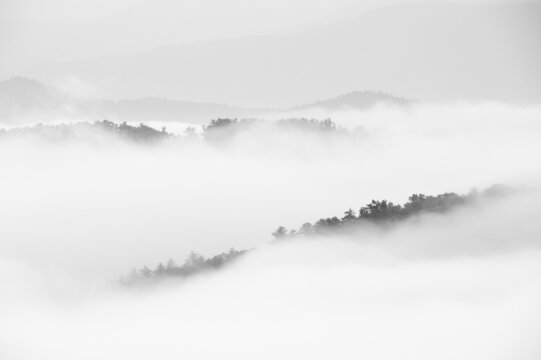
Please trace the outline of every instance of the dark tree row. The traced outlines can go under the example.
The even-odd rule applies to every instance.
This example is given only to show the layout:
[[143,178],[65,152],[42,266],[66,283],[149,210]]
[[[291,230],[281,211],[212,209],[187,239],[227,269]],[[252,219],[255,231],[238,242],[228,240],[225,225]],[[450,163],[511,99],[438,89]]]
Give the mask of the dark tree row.
[[368,224],[383,225],[408,218],[421,213],[444,213],[460,205],[464,204],[474,196],[472,194],[464,196],[458,195],[455,193],[446,193],[435,196],[427,196],[423,194],[414,194],[409,197],[409,201],[403,205],[395,204],[386,200],[379,201],[375,200],[360,208],[357,212],[352,209],[345,211],[342,217],[321,218],[313,224],[309,223],[305,223],[297,230],[288,230],[282,226],[278,227],[272,234],[275,239],[283,239],[295,237],[301,235],[307,236],[322,235],[327,235],[333,233],[338,233],[344,230],[348,230],[356,229],[359,225]]
[[[256,124],[264,122],[263,120],[255,119],[241,119],[241,120],[225,118],[220,118],[211,121],[208,125],[203,127],[203,137],[208,141],[217,143],[232,139],[237,134],[247,129]],[[291,118],[280,120],[271,124],[279,129],[290,130],[295,130],[315,134],[332,134],[345,132],[345,130],[338,128],[334,122],[330,119],[321,120],[301,118]]]
[[[322,120],[302,118],[289,118],[287,119],[283,119],[275,122],[276,125],[282,127],[295,128],[303,130],[322,131],[329,131],[331,132],[339,130],[335,123],[329,118]],[[214,131],[228,129],[239,129],[263,121],[258,119],[240,119],[219,118],[210,121],[208,125],[204,127],[204,133],[211,133]]]
[[[368,225],[384,227],[409,218],[426,213],[442,214],[474,201],[480,198],[491,198],[503,196],[511,192],[509,188],[500,185],[496,185],[480,193],[473,191],[467,195],[459,195],[455,193],[446,193],[435,196],[429,196],[422,194],[413,194],[405,204],[401,205],[384,200],[379,201],[375,200],[360,208],[358,212],[351,209],[345,211],[342,217],[321,218],[313,224],[309,223],[304,224],[297,230],[288,230],[282,226],[272,233],[276,240],[282,240],[305,236],[311,237],[321,235],[336,235],[358,229],[364,225]],[[207,259],[192,251],[182,266],[177,266],[173,260],[169,260],[165,265],[161,263],[153,270],[145,266],[140,269],[133,269],[131,274],[121,280],[126,285],[149,282],[165,278],[182,278],[205,271],[217,269],[232,262],[239,256],[247,252],[248,250],[238,251],[232,248],[228,253],[223,253]]]
[[276,124],[281,127],[298,129],[307,131],[318,132],[330,132],[345,131],[342,129],[337,127],[335,123],[329,118],[323,120],[300,118],[291,118],[279,120]]
[[118,134],[131,140],[144,142],[161,140],[168,137],[170,137],[173,135],[166,131],[166,127],[162,127],[161,131],[159,131],[142,123],[137,126],[130,125],[125,122],[118,124],[112,122],[107,120],[102,120],[104,121],[94,123],[94,127],[95,126],[103,130],[107,130],[113,133]]
[[170,259],[166,264],[160,263],[153,269],[145,266],[139,269],[134,268],[129,275],[121,278],[121,283],[128,285],[134,285],[138,283],[153,282],[153,281],[168,278],[183,278],[206,271],[218,269],[230,263],[248,250],[237,251],[232,247],[229,252],[216,255],[210,258],[206,258],[192,251],[188,256],[183,265],[177,265],[174,260]]
[[91,123],[87,122],[83,122],[71,124],[46,125],[40,124],[30,127],[18,128],[7,130],[0,130],[0,135],[7,136],[11,135],[28,136],[37,136],[42,139],[54,141],[61,141],[65,140],[76,139],[80,136],[94,133],[115,135],[128,140],[141,143],[152,143],[160,141],[174,136],[167,132],[165,126],[160,130],[155,129],[142,123],[136,126],[130,125],[125,122],[119,124],[106,120]]
[[[189,139],[199,138],[195,127],[188,127],[182,136],[177,136],[166,131],[164,126],[160,131],[141,123],[136,126],[130,125],[125,122],[118,124],[108,120],[103,121],[85,122],[70,124],[47,125],[39,124],[29,127],[17,128],[8,130],[0,129],[0,135],[25,135],[36,136],[48,140],[59,141],[72,139],[93,131],[119,136],[125,139],[141,143],[154,143],[168,138]],[[238,132],[249,129],[252,125],[265,122],[257,119],[236,119],[220,118],[211,121],[208,125],[203,127],[202,139],[211,142],[221,142],[232,139]],[[300,118],[290,118],[271,123],[278,128],[289,129],[295,129],[306,132],[328,134],[345,131],[338,128],[330,119],[320,120]]]

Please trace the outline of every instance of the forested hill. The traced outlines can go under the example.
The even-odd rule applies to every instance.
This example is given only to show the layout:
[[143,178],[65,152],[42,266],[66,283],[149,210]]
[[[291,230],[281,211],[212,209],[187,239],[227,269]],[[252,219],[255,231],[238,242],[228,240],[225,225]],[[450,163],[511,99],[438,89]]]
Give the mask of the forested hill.
[[159,130],[142,123],[138,125],[131,125],[126,122],[119,124],[106,120],[91,123],[87,122],[83,122],[67,124],[50,125],[38,124],[34,126],[6,129],[0,129],[0,137],[5,138],[26,138],[54,142],[62,142],[74,140],[101,140],[106,136],[142,143],[155,143],[175,136],[171,133],[167,132],[165,127]]
[[145,124],[131,125],[125,122],[119,124],[111,121],[106,120],[93,122],[83,122],[53,125],[38,124],[33,126],[5,129],[0,129],[0,137],[24,137],[56,142],[75,140],[100,140],[105,135],[119,138],[124,140],[141,143],[156,143],[167,139],[179,141],[197,138],[211,142],[222,142],[233,139],[236,135],[257,125],[268,125],[271,129],[287,131],[297,131],[314,134],[345,134],[345,130],[338,128],[334,122],[329,119],[322,120],[302,118],[289,118],[273,122],[257,119],[243,119],[219,118],[211,120],[206,126],[201,127],[199,132],[195,127],[188,126],[182,134],[174,134],[163,127],[159,130]]
[[277,228],[273,235],[275,239],[279,240],[301,236],[334,235],[359,229],[366,225],[386,226],[422,213],[438,213],[442,214],[466,203],[474,198],[475,194],[463,195],[459,195],[455,193],[446,193],[435,196],[427,196],[423,194],[414,194],[409,197],[409,201],[402,205],[393,203],[386,200],[374,200],[360,208],[358,212],[350,208],[340,217],[336,216],[318,219],[314,224],[308,222],[303,224],[298,230],[293,229],[288,231],[285,227],[281,226]]
[[[298,230],[288,230],[282,226],[278,227],[272,234],[275,241],[293,241],[297,239],[314,239],[327,236],[350,236],[362,241],[362,229],[370,226],[385,230],[408,219],[425,214],[444,214],[482,199],[491,198],[504,195],[510,191],[507,187],[496,185],[482,192],[473,191],[466,195],[461,195],[454,193],[446,193],[434,196],[419,194],[410,195],[408,202],[401,205],[384,200],[374,200],[359,209],[358,213],[352,209],[347,209],[341,217],[336,216],[318,219],[314,224],[308,222],[303,224]],[[238,251],[232,248],[229,252],[220,254],[207,258],[192,251],[181,266],[176,265],[175,261],[171,259],[164,264],[160,263],[153,269],[146,266],[138,269],[134,268],[130,274],[121,278],[121,284],[128,286],[157,283],[156,281],[167,279],[182,279],[196,274],[219,269],[231,263],[250,250],[244,250]]]

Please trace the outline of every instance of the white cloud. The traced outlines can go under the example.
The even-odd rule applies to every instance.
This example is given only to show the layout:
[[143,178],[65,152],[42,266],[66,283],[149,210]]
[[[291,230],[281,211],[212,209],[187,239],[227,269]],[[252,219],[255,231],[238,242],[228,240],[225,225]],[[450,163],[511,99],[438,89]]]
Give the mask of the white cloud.
[[[7,359],[136,359],[167,357],[306,358],[437,359],[538,359],[540,351],[535,338],[539,331],[541,289],[537,280],[541,272],[539,244],[541,229],[537,221],[539,165],[530,156],[539,152],[538,109],[496,105],[421,106],[406,113],[382,109],[367,113],[334,114],[333,118],[347,126],[362,126],[367,136],[327,139],[298,132],[280,132],[265,124],[248,131],[226,145],[185,144],[145,147],[119,141],[46,143],[33,140],[1,141],[2,177],[0,181],[0,278],[4,294],[0,299],[0,354]],[[368,232],[360,242],[334,239],[266,245],[275,226],[299,227],[303,222],[336,215],[350,207],[357,209],[373,198],[404,202],[411,193],[467,192],[471,187],[483,188],[496,183],[534,188],[511,197],[480,204],[443,216],[430,216],[406,223],[386,233]],[[231,248],[259,248],[226,269],[148,292],[118,290],[108,283],[134,266],[154,265],[171,257],[181,262],[192,248],[208,256]]]

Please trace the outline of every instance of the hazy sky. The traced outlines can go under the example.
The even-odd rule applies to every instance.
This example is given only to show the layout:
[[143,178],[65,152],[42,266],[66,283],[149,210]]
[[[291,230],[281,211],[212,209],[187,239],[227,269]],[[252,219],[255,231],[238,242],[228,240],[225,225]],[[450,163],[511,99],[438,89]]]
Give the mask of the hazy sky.
[[[240,106],[285,107],[336,96],[354,90],[378,90],[421,100],[489,100],[537,102],[539,97],[539,47],[534,46],[538,41],[540,11],[522,5],[506,9],[500,6],[476,7],[444,5],[439,0],[378,11],[369,10],[406,1],[298,0],[257,1],[237,0],[225,2],[210,0],[176,2],[168,0],[146,1],[17,1],[6,0],[0,4],[0,80],[15,76],[26,76],[54,86],[79,96],[117,99],[152,96],[183,100],[221,103]],[[242,38],[203,43],[202,40]],[[258,38],[250,35],[280,34]]]
[[[207,18],[229,20],[233,19],[244,21],[250,16],[262,20],[273,18],[295,19],[299,23],[319,17],[325,18],[341,14],[346,17],[348,12],[353,8],[360,11],[388,5],[415,1],[407,0],[277,0],[273,1],[231,0],[226,2],[219,0],[185,0],[179,1],[169,0],[48,0],[3,0],[0,4],[4,18],[10,16],[39,21],[64,22],[93,21],[116,14],[131,14],[148,15],[157,14],[182,17],[188,15],[203,21]],[[452,0],[426,0],[422,2],[492,3],[540,2],[535,0],[526,1],[516,0],[464,0],[460,1]],[[274,24],[277,29],[284,24]]]
[[[0,63],[13,63],[67,60],[150,49],[162,46],[220,38],[239,37],[308,28],[323,22],[339,19],[347,12],[341,10],[355,3],[351,0],[325,0],[261,1],[235,0],[226,2],[217,0],[182,1],[162,0],[151,1],[103,0],[90,1],[84,0],[41,0],[20,1],[2,0],[0,4],[0,51],[5,53]],[[80,49],[81,42],[86,46]]]
[[[1,0],[0,5],[0,28],[6,37],[29,30],[30,22],[36,22],[43,26],[57,26],[69,31],[79,27],[94,26],[95,38],[100,40],[104,34],[122,33],[127,30],[143,29],[156,46],[226,37],[238,37],[300,29],[359,15],[368,10],[400,3],[413,2],[406,0],[278,0],[273,1],[233,0],[228,1],[214,0],[156,0],[152,1],[144,0]],[[445,2],[474,3],[503,3],[522,2],[517,0],[455,1],[450,0]],[[142,38],[141,49],[152,47],[152,42]],[[439,0],[431,0],[426,2],[444,2]],[[0,46],[2,46],[2,35],[0,35]]]

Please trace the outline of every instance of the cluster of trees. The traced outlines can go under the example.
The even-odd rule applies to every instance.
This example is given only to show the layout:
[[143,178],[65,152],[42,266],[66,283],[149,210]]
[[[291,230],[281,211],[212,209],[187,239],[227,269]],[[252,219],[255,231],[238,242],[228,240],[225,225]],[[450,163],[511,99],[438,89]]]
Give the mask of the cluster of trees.
[[[211,121],[208,125],[203,127],[203,135],[206,140],[217,142],[229,139],[240,132],[249,128],[249,127],[262,122],[264,120],[252,119],[239,119],[220,118]],[[323,134],[338,133],[345,132],[345,130],[338,128],[334,122],[330,119],[319,120],[315,119],[299,118],[289,118],[280,120],[271,124],[280,129],[296,130],[306,132]]]
[[337,127],[335,123],[329,118],[323,120],[300,118],[290,118],[286,119],[279,120],[276,124],[281,127],[288,128],[297,129],[306,131],[319,132],[341,132],[345,130]]
[[321,218],[313,224],[308,222],[304,224],[297,230],[293,229],[288,231],[284,226],[278,227],[272,234],[274,238],[279,240],[298,236],[302,235],[307,236],[336,234],[346,230],[350,231],[357,228],[360,224],[368,224],[383,225],[408,218],[421,213],[443,213],[452,209],[469,201],[473,194],[462,196],[455,193],[445,193],[435,196],[427,196],[423,194],[414,194],[409,197],[409,201],[403,205],[397,204],[383,200],[380,201],[374,200],[365,206],[361,207],[358,212],[350,208],[346,211],[342,217]]
[[[125,123],[118,124],[108,120],[92,122],[83,122],[68,124],[49,125],[39,124],[29,127],[17,128],[8,130],[0,129],[0,135],[25,135],[38,136],[44,139],[57,141],[77,138],[86,134],[99,133],[113,134],[128,140],[143,143],[151,143],[160,141],[167,138],[188,139],[198,138],[196,128],[188,127],[182,136],[177,136],[166,131],[164,126],[160,131],[141,123],[136,126]],[[210,121],[208,125],[203,127],[203,139],[212,142],[219,142],[233,138],[238,132],[249,129],[253,125],[264,122],[263,120],[253,119],[241,119],[219,118]],[[313,133],[329,133],[344,132],[345,130],[338,128],[334,122],[330,119],[321,120],[301,118],[282,119],[272,124],[278,128],[298,130]]]
[[232,248],[226,253],[222,253],[209,258],[206,258],[192,251],[187,257],[183,265],[178,265],[171,259],[164,264],[160,262],[154,269],[144,266],[140,269],[134,268],[129,275],[125,276],[120,279],[121,283],[125,285],[132,285],[144,283],[152,283],[158,280],[169,278],[183,278],[206,271],[218,269],[230,263],[246,252],[247,250],[238,251]]
[[[348,208],[342,217],[321,218],[313,224],[309,223],[304,224],[297,230],[288,230],[282,226],[278,227],[272,234],[276,240],[290,239],[303,236],[310,237],[321,235],[336,235],[358,229],[364,225],[385,226],[425,213],[444,213],[480,198],[492,198],[504,196],[512,190],[500,185],[496,185],[479,194],[475,190],[467,195],[459,195],[455,193],[446,193],[434,196],[429,196],[422,194],[413,194],[405,204],[401,205],[384,200],[379,201],[375,200],[360,208],[358,212]],[[161,279],[178,277],[183,278],[200,272],[219,268],[234,261],[238,257],[249,250],[238,251],[232,248],[228,253],[223,253],[207,259],[197,253],[191,252],[182,266],[177,266],[173,260],[169,260],[165,265],[161,263],[153,270],[145,266],[140,269],[133,269],[131,274],[121,279],[122,283],[128,285],[150,282]]]
[[161,140],[172,136],[174,136],[166,131],[166,127],[162,127],[160,131],[141,123],[137,126],[130,125],[125,122],[119,124],[106,120],[93,122],[93,126],[94,126],[102,130],[105,130],[117,134],[130,140],[141,142],[149,142]]
[[[305,130],[324,131],[336,131],[339,129],[333,121],[329,118],[322,120],[302,118],[289,118],[280,120],[275,123],[278,126],[303,129]],[[263,120],[255,119],[241,119],[219,118],[211,120],[207,126],[204,126],[204,130],[207,134],[218,129],[237,128],[245,127]]]
[[125,139],[141,143],[151,143],[160,141],[173,136],[172,134],[167,132],[165,126],[160,130],[155,129],[142,123],[136,126],[130,125],[125,122],[118,124],[107,120],[92,122],[82,122],[70,124],[57,124],[45,125],[40,123],[34,126],[7,130],[0,130],[0,135],[7,136],[13,135],[32,136],[38,136],[39,138],[54,141],[59,141],[79,138],[94,134],[101,134],[105,133],[119,136]]
[[209,124],[203,127],[204,133],[210,133],[217,130],[235,127],[236,126],[253,123],[252,122],[256,120],[244,119],[239,121],[238,119],[220,118],[211,120]]

